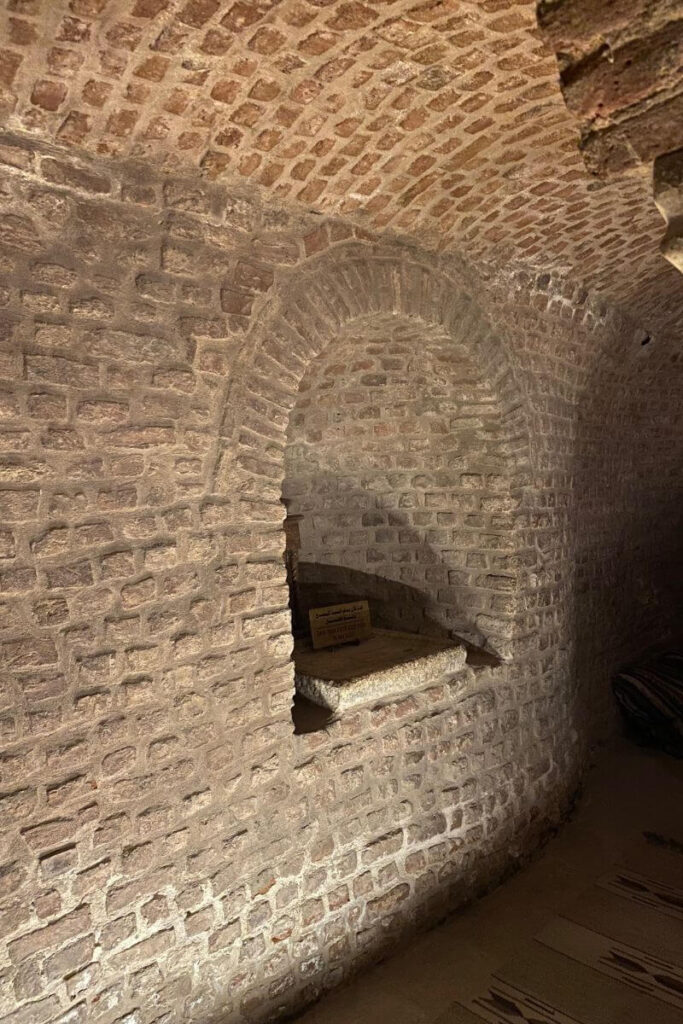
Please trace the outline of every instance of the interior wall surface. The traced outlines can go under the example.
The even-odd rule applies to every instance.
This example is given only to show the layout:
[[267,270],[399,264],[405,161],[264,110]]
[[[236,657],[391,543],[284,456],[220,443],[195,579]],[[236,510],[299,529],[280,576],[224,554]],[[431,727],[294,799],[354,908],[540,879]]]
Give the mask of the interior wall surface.
[[[0,931],[0,1011],[8,1023],[266,1021],[302,1006],[408,933],[498,882],[557,826],[575,794],[587,746],[606,731],[607,672],[621,657],[669,635],[670,581],[655,574],[681,544],[670,520],[681,506],[675,469],[680,465],[680,365],[669,338],[642,347],[635,327],[570,285],[519,271],[508,277],[379,238],[341,223],[265,207],[256,196],[153,174],[134,165],[87,163],[7,136],[2,141],[0,408],[0,673]],[[413,694],[344,716],[322,732],[293,736],[291,638],[281,522],[287,427],[306,369],[354,320],[376,315],[408,318],[457,340],[494,391],[520,443],[512,561],[517,606],[488,624],[506,658],[500,667],[429,680]]]

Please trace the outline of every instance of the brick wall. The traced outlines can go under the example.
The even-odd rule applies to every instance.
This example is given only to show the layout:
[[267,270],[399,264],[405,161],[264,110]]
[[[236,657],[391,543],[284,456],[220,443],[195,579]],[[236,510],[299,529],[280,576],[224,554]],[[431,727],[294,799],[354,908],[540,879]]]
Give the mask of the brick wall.
[[[642,332],[575,286],[518,271],[506,278],[339,224],[263,206],[257,196],[155,175],[134,164],[81,163],[8,136],[2,140],[0,411],[1,598],[0,916],[0,1011],[9,1023],[264,1020],[302,1005],[405,934],[492,884],[533,851],[570,805],[588,742],[605,732],[606,674],[619,658],[666,635],[673,581],[657,568],[671,563],[679,545],[672,510],[682,507],[674,470],[680,459],[680,361],[666,337],[641,347]],[[367,344],[365,327],[393,314],[431,337],[450,338],[496,397],[522,469],[510,480],[524,500],[513,512],[516,546],[506,570],[517,577],[518,608],[511,620],[497,614],[508,661],[499,668],[428,680],[411,696],[346,716],[323,732],[293,737],[291,644],[280,527],[288,425],[307,374],[314,376],[341,335]],[[429,518],[428,490],[412,484],[410,491]]]

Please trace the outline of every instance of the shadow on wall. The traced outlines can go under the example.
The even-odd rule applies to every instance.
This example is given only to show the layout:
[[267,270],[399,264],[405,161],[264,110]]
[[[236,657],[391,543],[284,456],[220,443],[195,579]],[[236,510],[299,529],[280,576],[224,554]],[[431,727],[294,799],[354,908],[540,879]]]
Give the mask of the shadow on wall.
[[681,641],[683,596],[683,439],[679,428],[683,403],[683,359],[662,339],[642,348],[640,339],[630,335],[608,351],[592,375],[579,410],[574,481],[579,500],[575,512],[573,611],[574,658],[573,675],[580,687],[579,704],[587,714],[586,733],[603,732],[617,721],[608,681],[618,667],[652,649]]
[[338,565],[304,562],[299,564],[299,592],[300,606],[306,621],[309,609],[326,605],[364,599],[369,602],[372,625],[381,628],[423,634],[428,636],[448,638],[453,632],[430,616],[430,599],[425,593],[407,584],[378,575]]
[[[370,518],[379,525],[363,538],[364,544],[359,550],[338,545],[327,551],[321,546],[321,558],[304,557],[299,563],[300,608],[306,621],[309,608],[362,598],[369,600],[373,624],[379,627],[459,640],[508,661],[511,655],[510,642],[518,634],[521,592],[525,577],[523,570],[524,553],[519,549],[520,539],[515,530],[515,516],[509,513],[492,518],[447,511],[431,514],[448,516],[448,526],[436,531],[416,526],[414,519],[391,504],[385,507],[382,497],[375,492],[356,491],[335,497],[346,520],[349,536]],[[303,526],[309,535],[314,532],[318,509],[303,510]],[[466,496],[478,511],[486,491]],[[376,571],[359,570],[353,563],[358,557]],[[426,539],[429,533],[438,535],[438,547]],[[509,501],[509,492],[497,496]],[[416,495],[423,504],[424,494]]]
[[[519,505],[521,498],[510,494],[483,492],[465,496],[475,507],[471,515],[449,506],[447,494],[439,511],[421,508],[409,518],[391,505],[384,507],[381,497],[374,493],[367,496],[372,503],[369,513],[351,509],[339,495],[340,515],[345,517],[347,535],[364,536],[361,544],[308,545],[298,566],[302,585],[311,595],[308,607],[342,600],[344,593],[351,599],[366,596],[388,627],[437,636],[455,635],[479,647],[485,646],[503,657],[508,657],[507,643],[516,631],[512,627],[518,616],[520,591],[524,584],[526,563],[535,553],[521,549],[525,540],[516,529],[515,515],[508,511],[495,517],[482,515],[478,506],[488,501]],[[447,520],[447,525],[434,529],[416,524],[416,518],[424,513]],[[316,508],[302,514],[314,525],[318,517]],[[369,518],[377,521],[378,526],[367,530],[360,525]],[[318,527],[304,524],[309,539]],[[363,494],[356,492],[352,499],[363,500]],[[423,504],[427,495],[416,494]]]

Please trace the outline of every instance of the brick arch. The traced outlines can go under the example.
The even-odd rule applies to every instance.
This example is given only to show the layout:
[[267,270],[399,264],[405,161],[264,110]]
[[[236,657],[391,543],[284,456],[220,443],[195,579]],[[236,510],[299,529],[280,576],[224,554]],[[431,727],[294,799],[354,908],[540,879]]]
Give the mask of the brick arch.
[[[470,361],[477,364],[501,407],[501,427],[509,452],[508,486],[523,514],[533,461],[525,397],[519,388],[505,350],[470,291],[450,275],[419,260],[404,258],[392,251],[372,255],[357,245],[346,245],[312,261],[302,274],[284,276],[276,285],[271,307],[246,340],[231,380],[222,425],[213,496],[230,504],[232,521],[245,528],[257,524],[279,530],[283,515],[281,501],[287,426],[297,398],[298,387],[308,367],[349,324],[394,314],[430,328],[437,327],[467,350]],[[487,634],[495,651],[510,656],[516,638],[525,632],[523,617],[526,571],[534,565],[528,544],[526,557],[517,557],[514,572],[515,609],[505,620],[492,617]]]
[[[215,494],[235,496],[235,482],[246,483],[244,476],[264,476],[261,499],[269,489],[265,481],[277,476],[279,458],[275,451],[284,438],[287,417],[295,402],[298,386],[308,365],[348,322],[374,314],[398,313],[442,328],[457,341],[466,340],[472,359],[479,364],[504,407],[506,418],[516,421],[521,442],[521,461],[530,471],[533,462],[526,397],[519,386],[504,346],[470,291],[452,275],[421,260],[407,258],[395,250],[369,254],[363,247],[347,244],[311,262],[304,271],[283,275],[274,288],[274,297],[247,338],[232,374],[220,431],[221,443],[214,481]],[[249,489],[239,489],[246,499]]]

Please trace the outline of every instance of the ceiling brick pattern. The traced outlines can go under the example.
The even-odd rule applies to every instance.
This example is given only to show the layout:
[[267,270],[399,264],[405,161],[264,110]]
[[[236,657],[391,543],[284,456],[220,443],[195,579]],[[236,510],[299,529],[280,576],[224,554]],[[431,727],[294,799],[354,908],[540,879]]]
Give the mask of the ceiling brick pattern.
[[367,3],[349,0],[5,0],[0,20],[0,101],[7,126],[105,155],[150,158],[167,168],[195,166],[207,177],[257,183],[278,202],[294,202],[443,247],[456,246],[500,262],[519,261],[581,274],[595,287],[642,309],[643,295],[649,295],[656,310],[676,286],[675,273],[662,265],[657,251],[662,222],[652,204],[649,182],[641,175],[613,184],[592,180],[577,149],[578,130],[561,97],[555,58],[538,31],[533,0],[399,0]]

